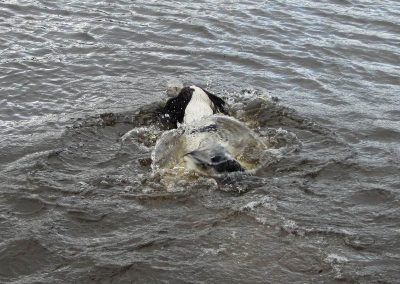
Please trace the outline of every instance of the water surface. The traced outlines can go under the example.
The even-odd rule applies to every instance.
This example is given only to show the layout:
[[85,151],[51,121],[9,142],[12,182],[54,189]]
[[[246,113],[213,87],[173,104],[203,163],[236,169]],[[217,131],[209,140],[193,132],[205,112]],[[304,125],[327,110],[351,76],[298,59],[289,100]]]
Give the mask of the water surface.
[[[397,1],[344,0],[340,1],[163,1],[21,1],[1,0],[0,10],[0,283],[149,283],[156,282],[185,283],[273,283],[306,282],[395,283],[399,280],[400,254],[400,176],[400,7]],[[203,86],[226,99],[232,114],[265,139],[273,149],[289,149],[255,175],[226,180],[186,175],[167,189],[163,174],[151,171],[149,159],[157,138],[165,131],[154,116],[154,110],[166,100],[165,85],[172,79]],[[136,135],[120,138],[133,129]]]

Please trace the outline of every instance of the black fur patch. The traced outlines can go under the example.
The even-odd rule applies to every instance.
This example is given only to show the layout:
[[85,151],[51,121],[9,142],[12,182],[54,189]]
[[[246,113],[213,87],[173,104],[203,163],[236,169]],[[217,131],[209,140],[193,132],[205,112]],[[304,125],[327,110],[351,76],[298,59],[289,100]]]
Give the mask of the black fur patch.
[[[177,96],[168,100],[166,104],[161,113],[161,118],[163,123],[167,124],[170,128],[176,128],[178,122],[181,123],[184,121],[185,110],[191,99],[194,91],[191,87],[184,87]],[[202,90],[206,93],[210,99],[213,105],[211,106],[214,113],[221,112],[219,113],[227,114],[224,108],[225,101],[217,96],[203,89]]]
[[202,88],[202,89],[208,96],[213,103],[214,105],[214,113],[219,112],[225,114],[227,114],[226,110],[224,109],[225,101],[217,96],[209,92]]
[[246,170],[240,165],[240,163],[235,160],[225,160],[225,161],[214,163],[211,165],[215,170],[215,171],[219,173],[228,172],[236,172],[238,171],[242,172]]
[[182,123],[184,118],[185,110],[191,99],[193,94],[194,90],[189,87],[184,87],[177,96],[168,100],[162,112],[162,118],[164,122],[176,128],[178,122]]

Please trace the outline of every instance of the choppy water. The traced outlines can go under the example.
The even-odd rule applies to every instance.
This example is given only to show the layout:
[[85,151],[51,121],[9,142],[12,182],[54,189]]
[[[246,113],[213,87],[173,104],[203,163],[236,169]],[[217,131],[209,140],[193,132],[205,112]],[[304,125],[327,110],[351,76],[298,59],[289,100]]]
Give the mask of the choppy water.
[[[0,282],[5,283],[194,283],[257,283],[324,282],[397,283],[400,276],[400,32],[400,6],[398,1],[198,1],[194,3],[181,1],[21,1],[1,0],[0,9]],[[231,113],[265,139],[272,149],[287,149],[255,174],[232,180],[185,176],[167,188],[163,174],[151,171],[149,158],[157,139],[164,131],[154,116],[154,110],[166,100],[164,93],[166,83],[172,78],[204,86],[228,100]]]

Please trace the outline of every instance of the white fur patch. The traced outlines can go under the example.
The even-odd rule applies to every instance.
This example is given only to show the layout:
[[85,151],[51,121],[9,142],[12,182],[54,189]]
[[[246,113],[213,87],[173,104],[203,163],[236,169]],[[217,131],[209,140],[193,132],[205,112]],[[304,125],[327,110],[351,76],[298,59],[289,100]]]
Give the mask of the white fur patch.
[[209,98],[207,94],[200,88],[196,86],[189,87],[194,90],[190,101],[185,110],[184,121],[185,124],[189,124],[204,117],[209,116],[213,114],[212,102]]

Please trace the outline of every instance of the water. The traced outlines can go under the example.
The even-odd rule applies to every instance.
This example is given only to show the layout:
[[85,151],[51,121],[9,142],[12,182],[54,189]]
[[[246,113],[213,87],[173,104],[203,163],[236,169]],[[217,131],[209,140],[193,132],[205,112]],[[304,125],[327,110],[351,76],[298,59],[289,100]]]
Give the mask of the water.
[[[255,283],[324,282],[395,283],[399,280],[400,254],[400,179],[399,175],[400,161],[400,7],[398,1],[197,1],[193,3],[181,1],[63,1],[2,1],[0,7],[0,283],[91,283],[216,282]],[[203,86],[228,100],[230,113],[266,140],[272,150],[288,149],[255,174],[231,179],[216,179],[187,174],[169,184],[168,176],[151,170],[150,155],[157,140],[164,131],[152,114],[166,100],[165,87],[171,79]]]

